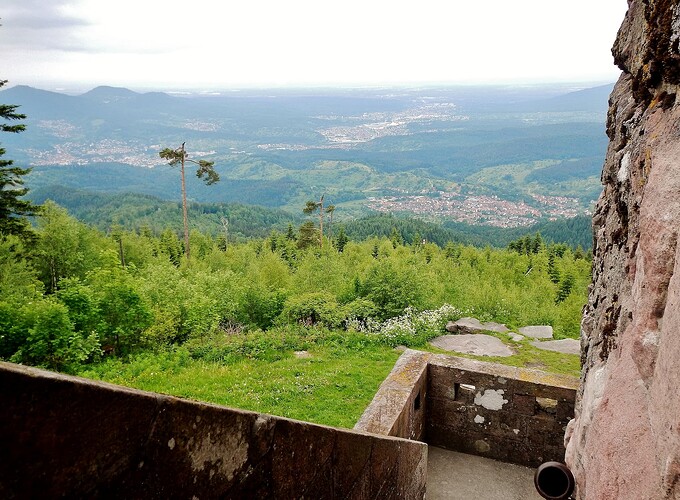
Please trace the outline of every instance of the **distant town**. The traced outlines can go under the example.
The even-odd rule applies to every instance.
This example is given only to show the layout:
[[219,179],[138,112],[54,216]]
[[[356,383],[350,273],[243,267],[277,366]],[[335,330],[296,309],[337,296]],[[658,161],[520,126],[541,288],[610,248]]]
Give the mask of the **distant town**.
[[[85,165],[95,163],[122,163],[138,167],[152,168],[164,164],[157,154],[164,147],[159,144],[145,144],[139,141],[127,141],[111,139],[83,142],[78,141],[78,128],[63,120],[42,120],[37,123],[38,128],[51,135],[66,141],[53,145],[51,149],[42,149],[29,148],[24,151],[29,155],[31,166],[48,166]],[[201,131],[213,131],[217,125],[191,120],[182,124],[183,128]],[[192,151],[192,156],[200,157],[215,154],[215,151]]]
[[[123,164],[146,169],[165,165],[158,152],[172,141],[190,140],[192,158],[206,157],[215,161],[224,179],[238,180],[243,188],[239,200],[258,204],[265,197],[281,208],[292,211],[311,196],[322,192],[354,217],[369,211],[409,214],[437,222],[448,221],[505,228],[528,227],[540,221],[572,218],[588,214],[586,199],[598,196],[600,161],[604,146],[600,125],[594,119],[604,121],[604,115],[587,100],[581,106],[585,111],[552,112],[551,100],[536,89],[525,92],[485,89],[478,98],[458,89],[417,90],[387,95],[365,91],[326,96],[284,94],[278,97],[248,96],[249,118],[235,125],[243,104],[232,98],[201,97],[183,98],[167,96],[161,105],[153,97],[123,89],[103,88],[91,95],[73,97],[31,89],[16,90],[26,103],[42,100],[52,105],[33,110],[23,145],[18,148],[26,156],[20,161],[34,167],[52,170],[61,166]],[[209,198],[227,202],[234,199],[233,187],[225,182],[213,189]],[[123,110],[133,118],[123,126],[117,120]],[[62,112],[75,99],[80,103],[66,117]],[[143,186],[146,191],[166,194],[156,186]],[[78,179],[58,181],[78,185]],[[54,182],[55,175],[43,177]],[[36,186],[44,180],[36,176]]]
[[559,218],[572,218],[587,212],[579,208],[579,201],[575,198],[533,195],[534,200],[541,205],[541,210],[524,202],[514,202],[501,199],[496,196],[478,196],[447,192],[435,192],[427,194],[374,197],[368,199],[368,208],[385,213],[406,212],[424,216],[432,216],[472,224],[509,228],[529,226],[546,217],[553,221]]
[[411,134],[407,125],[414,123],[428,123],[434,121],[444,122],[457,121],[467,121],[469,117],[455,114],[456,105],[451,102],[427,104],[396,113],[366,113],[358,117],[328,116],[318,116],[317,119],[350,121],[359,120],[363,122],[357,125],[348,125],[332,127],[318,131],[325,139],[332,143],[357,143],[368,142],[385,136],[405,136]]

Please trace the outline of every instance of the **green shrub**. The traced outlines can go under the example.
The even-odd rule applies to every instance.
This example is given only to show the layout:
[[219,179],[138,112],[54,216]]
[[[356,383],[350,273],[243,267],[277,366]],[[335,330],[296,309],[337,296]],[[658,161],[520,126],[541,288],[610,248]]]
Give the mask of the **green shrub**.
[[361,285],[361,295],[374,303],[377,309],[377,317],[381,320],[397,316],[408,307],[420,307],[422,300],[422,291],[421,280],[415,268],[411,266],[406,266],[398,268],[388,260],[384,260],[371,267],[365,280]]
[[261,329],[266,329],[272,326],[276,318],[280,315],[283,310],[286,297],[285,291],[281,290],[270,291],[257,286],[253,286],[247,290],[244,296],[244,301],[239,315],[245,323],[251,324]]
[[63,304],[50,300],[42,300],[24,307],[21,312],[23,317],[21,323],[27,334],[25,343],[20,348],[12,357],[12,361],[32,364],[58,370],[67,370],[70,366],[83,362],[100,354],[100,344],[98,335],[94,332],[85,337],[74,331],[72,323],[69,318],[68,309]]
[[345,316],[343,311],[332,294],[325,292],[312,292],[293,297],[290,297],[286,300],[285,305],[280,317],[284,323],[297,324],[308,326],[312,326],[317,325],[331,328],[340,326]]
[[142,332],[153,323],[153,316],[147,303],[138,292],[131,277],[121,270],[103,270],[89,277],[98,291],[99,315],[100,321],[97,330],[101,336],[103,344],[119,355],[127,355],[143,343]]
[[59,289],[56,294],[58,301],[65,305],[68,309],[69,317],[74,326],[74,330],[86,334],[96,331],[97,326],[100,321],[100,312],[97,298],[95,292],[89,287],[76,278],[65,278],[59,282]]
[[357,321],[364,324],[374,318],[378,315],[378,308],[371,300],[364,298],[357,298],[343,306],[346,325],[348,321]]
[[0,359],[9,359],[26,343],[26,339],[28,335],[27,329],[23,328],[21,312],[15,305],[4,302],[0,302]]

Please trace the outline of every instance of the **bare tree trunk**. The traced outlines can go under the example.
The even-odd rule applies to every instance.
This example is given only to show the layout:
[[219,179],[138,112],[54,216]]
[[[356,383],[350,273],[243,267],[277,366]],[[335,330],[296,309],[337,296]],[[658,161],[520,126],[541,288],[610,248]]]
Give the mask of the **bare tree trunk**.
[[332,226],[333,216],[333,212],[330,212],[329,218],[330,216],[329,227],[329,239],[331,243],[331,247],[332,245]]
[[118,240],[119,244],[119,252],[121,264],[124,269],[126,268],[126,264],[125,261],[123,244],[122,239],[122,234]]
[[324,214],[323,202],[324,196],[322,195],[320,199],[319,206],[320,229],[320,248],[324,247],[323,246],[323,212]]
[[229,221],[226,217],[222,217],[220,218],[225,234],[225,246],[224,250],[226,251],[228,244],[228,229]]
[[185,170],[185,143],[182,143],[181,152],[181,178],[182,196],[183,214],[184,236],[185,255],[188,262],[190,259],[190,247],[189,238],[188,213],[186,195]]
[[50,258],[50,264],[51,286],[51,290],[52,292],[56,291],[57,280],[57,276],[55,259],[53,258],[54,257]]

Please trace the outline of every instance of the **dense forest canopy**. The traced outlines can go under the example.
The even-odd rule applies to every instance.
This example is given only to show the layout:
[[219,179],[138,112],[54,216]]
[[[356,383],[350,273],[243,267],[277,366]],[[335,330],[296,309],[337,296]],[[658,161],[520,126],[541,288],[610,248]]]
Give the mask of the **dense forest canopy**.
[[[431,242],[443,247],[450,241],[478,246],[506,247],[510,242],[526,235],[540,232],[547,242],[564,243],[575,249],[579,246],[587,250],[592,246],[591,218],[583,215],[569,219],[545,220],[533,226],[516,228],[501,228],[448,222],[443,224],[427,221],[401,214],[397,215],[376,213],[356,218],[348,217],[343,208],[336,208],[331,228],[344,227],[347,235],[358,241],[380,236],[391,237],[396,230],[404,242],[412,242],[416,234]],[[120,226],[128,230],[147,228],[159,233],[168,228],[180,228],[182,224],[179,197],[177,202],[163,200],[153,196],[130,193],[114,194],[97,192],[52,185],[31,191],[31,198],[39,204],[51,199],[66,209],[76,218],[105,232],[113,226]],[[190,202],[189,213],[193,227],[207,234],[216,236],[224,231],[223,217],[229,221],[228,236],[231,240],[242,242],[248,239],[265,237],[273,230],[286,231],[289,224],[299,226],[303,220],[302,204],[297,213],[271,208],[231,202],[227,203],[204,203]]]
[[107,234],[73,219],[64,209],[48,201],[37,223],[35,245],[26,246],[17,238],[7,234],[0,243],[0,358],[65,370],[109,356],[127,356],[140,350],[161,350],[185,344],[198,357],[253,334],[302,328],[312,332],[319,327],[388,344],[418,345],[442,331],[443,323],[415,329],[412,324],[386,327],[389,322],[426,310],[440,310],[439,321],[467,315],[514,325],[552,324],[558,336],[578,337],[580,313],[590,276],[590,263],[581,252],[574,253],[565,245],[546,244],[539,235],[515,242],[512,249],[479,248],[451,242],[442,247],[420,240],[405,243],[401,238],[375,237],[361,242],[349,240],[342,230],[321,249],[314,238],[309,245],[299,231],[273,232],[268,237],[235,244],[196,230],[191,232],[192,260],[187,262],[177,232],[167,229],[158,233],[147,228],[136,232],[116,227]]

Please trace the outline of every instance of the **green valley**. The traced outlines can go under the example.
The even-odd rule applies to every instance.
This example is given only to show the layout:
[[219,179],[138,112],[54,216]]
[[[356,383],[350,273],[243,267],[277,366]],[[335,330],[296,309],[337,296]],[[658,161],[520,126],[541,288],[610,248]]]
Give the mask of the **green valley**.
[[187,141],[196,158],[213,160],[223,182],[208,188],[190,178],[189,199],[201,203],[240,203],[283,209],[294,215],[307,200],[324,193],[349,219],[375,212],[404,213],[440,223],[453,222],[505,228],[528,227],[540,221],[587,215],[600,191],[599,174],[606,146],[604,126],[609,85],[587,89],[558,86],[244,90],[209,94],[140,93],[113,87],[99,87],[77,97],[20,86],[2,92],[3,101],[16,102],[28,116],[26,133],[5,139],[18,161],[34,168],[26,182],[35,191],[55,185],[111,193],[140,193],[176,201],[179,190],[176,173],[159,160],[158,150]]
[[[604,151],[604,110],[609,86],[584,90],[558,86],[515,88],[330,89],[231,92],[217,95],[173,95],[100,87],[77,97],[18,86],[0,94],[29,115],[26,132],[2,141],[17,161],[33,168],[25,177],[30,200],[45,206],[31,221],[35,229],[19,236],[8,234],[0,238],[0,358],[160,392],[333,425],[352,427],[404,347],[437,351],[428,341],[444,333],[447,322],[467,316],[504,323],[513,330],[526,325],[551,325],[557,338],[579,338],[581,313],[590,280],[590,207],[601,187],[596,176]],[[186,142],[192,159],[214,162],[221,181],[208,187],[191,174],[187,180],[191,260],[179,236],[182,222],[180,174],[158,157],[159,150]],[[539,350],[529,342],[498,333],[513,355],[492,361],[568,374],[579,373],[579,356]]]

